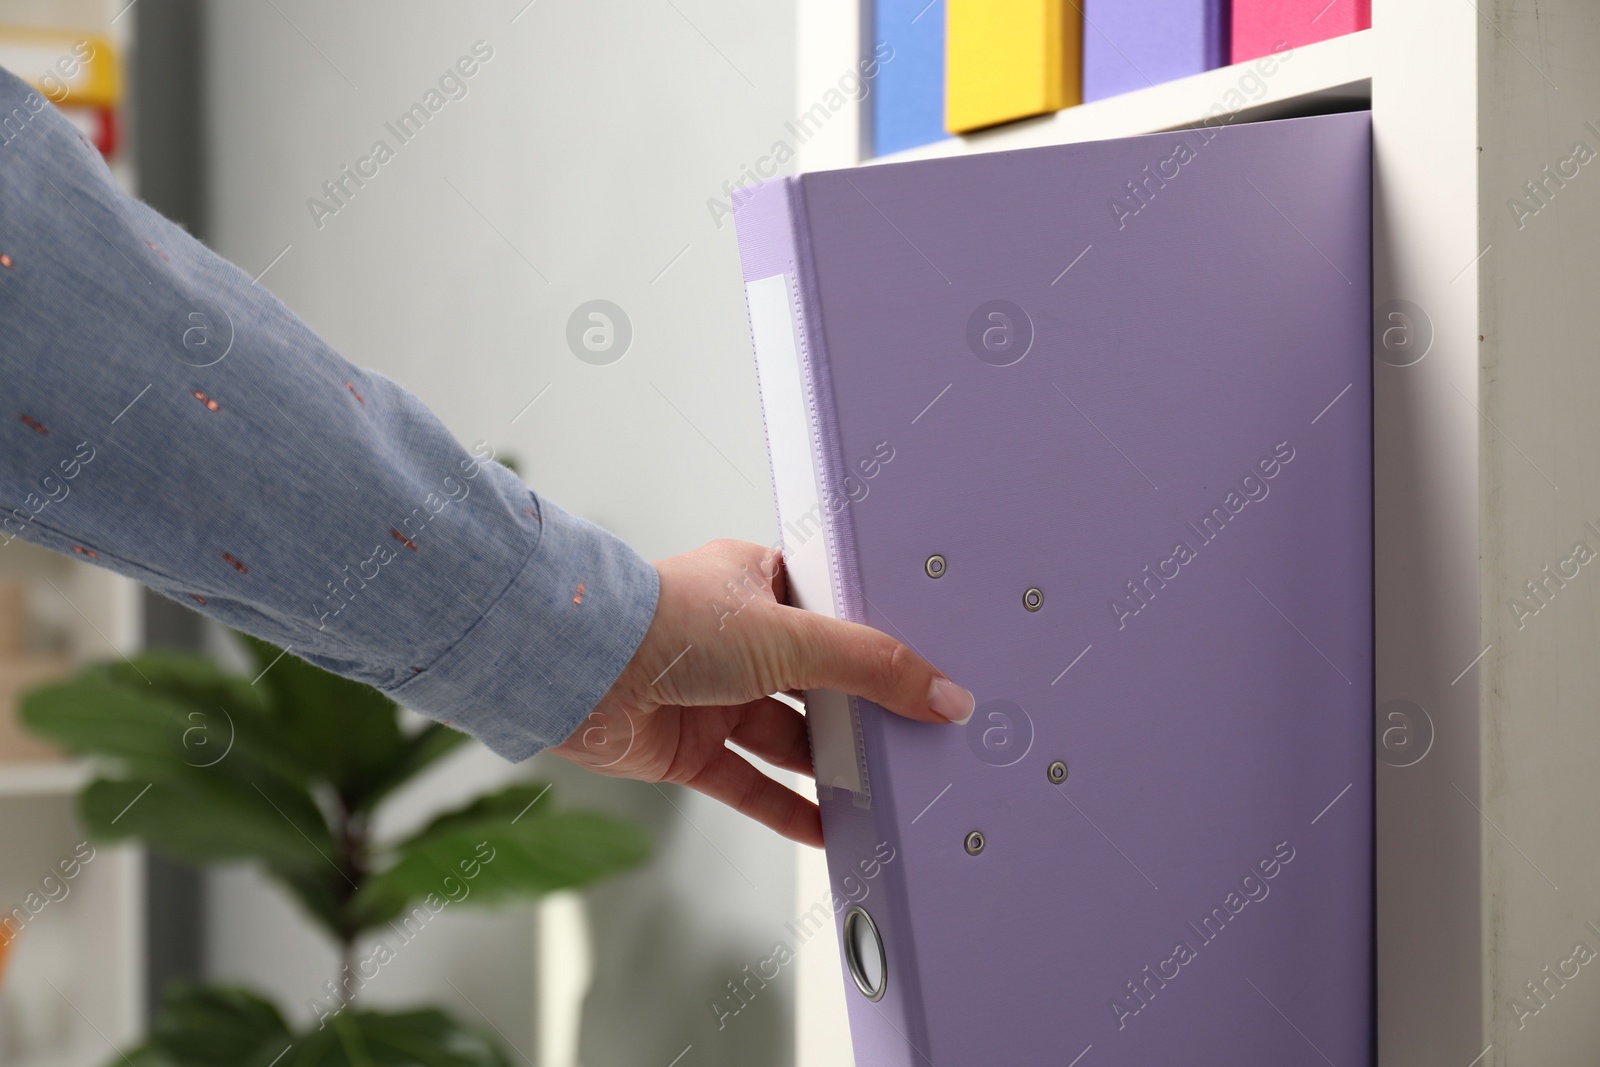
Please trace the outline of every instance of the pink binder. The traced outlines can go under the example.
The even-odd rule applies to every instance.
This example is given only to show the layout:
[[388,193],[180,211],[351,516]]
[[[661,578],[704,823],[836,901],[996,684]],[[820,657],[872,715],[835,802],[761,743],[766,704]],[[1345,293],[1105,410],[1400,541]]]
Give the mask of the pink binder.
[[740,196],[736,219],[791,589],[800,606],[873,625],[901,638],[978,695],[970,726],[919,726],[833,692],[807,694],[833,891],[845,902],[866,898],[837,917],[857,1064],[879,1067],[1372,1064],[1372,726],[1369,115],[1353,113],[815,174],[771,182]]
[[1240,63],[1278,52],[1366,29],[1371,26],[1371,0],[1232,0],[1231,19],[1231,63]]

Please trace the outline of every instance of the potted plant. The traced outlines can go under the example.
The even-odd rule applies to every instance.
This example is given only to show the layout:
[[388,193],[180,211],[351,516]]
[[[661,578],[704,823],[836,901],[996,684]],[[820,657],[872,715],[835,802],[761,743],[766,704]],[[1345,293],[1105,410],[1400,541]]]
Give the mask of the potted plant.
[[400,1067],[510,1067],[491,1040],[435,1009],[383,1013],[354,1006],[360,991],[395,955],[386,943],[358,959],[362,935],[384,928],[405,938],[447,908],[498,904],[588,883],[642,862],[649,850],[641,830],[597,813],[556,810],[547,786],[527,782],[479,797],[399,840],[377,840],[371,830],[378,811],[400,788],[468,739],[436,722],[408,733],[394,702],[368,686],[330,674],[263,642],[247,638],[256,680],[226,673],[205,658],[164,653],[82,669],[68,680],[34,690],[23,699],[21,718],[31,730],[95,764],[99,775],[79,795],[79,815],[92,837],[104,841],[136,840],[192,865],[255,862],[277,881],[339,948],[342,969],[319,990],[317,1023],[295,1033],[272,1002],[243,988],[171,985],[145,1044],[110,1062],[141,1067]]

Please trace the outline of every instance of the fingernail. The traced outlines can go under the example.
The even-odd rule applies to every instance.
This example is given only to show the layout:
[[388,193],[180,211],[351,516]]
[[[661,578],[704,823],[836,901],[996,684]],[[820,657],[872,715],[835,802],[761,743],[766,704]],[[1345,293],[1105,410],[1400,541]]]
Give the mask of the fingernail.
[[967,723],[972,716],[975,706],[975,697],[968,691],[943,677],[935,677],[930,688],[928,702],[933,711],[953,723],[958,725]]

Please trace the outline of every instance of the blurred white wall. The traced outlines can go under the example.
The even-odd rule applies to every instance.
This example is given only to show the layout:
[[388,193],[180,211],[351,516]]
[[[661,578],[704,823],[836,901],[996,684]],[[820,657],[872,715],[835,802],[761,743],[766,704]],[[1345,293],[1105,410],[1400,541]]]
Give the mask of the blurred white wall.
[[[706,202],[778,138],[793,110],[793,1],[753,4],[729,0],[509,0],[453,3],[266,1],[212,3],[208,11],[207,94],[213,246],[265,284],[349,358],[387,374],[426,400],[463,441],[490,440],[542,494],[614,531],[652,559],[725,535],[770,543],[775,530],[732,224],[716,227]],[[792,991],[781,981],[719,1034],[708,1004],[744,966],[766,956],[793,912],[793,852],[785,843],[695,795],[594,778],[566,766],[541,766],[564,802],[604,807],[647,824],[659,847],[650,867],[589,894],[596,957],[581,1044],[585,1067],[670,1062],[764,1067],[792,1062]],[[523,1053],[533,1056],[533,915],[525,909],[497,916],[458,916],[414,944],[372,991],[374,1002],[432,1000],[471,1020],[479,1017],[444,980],[449,976]],[[240,871],[215,875],[207,931],[211,972],[264,985],[298,1010],[334,968],[332,955],[266,885]],[[395,121],[481,40],[493,53],[466,85],[319,229],[306,202],[381,139],[399,145],[384,124]],[[565,343],[567,319],[579,304],[599,297],[624,308],[634,335],[625,357],[605,367],[579,361]],[[480,750],[433,776],[416,810],[511,771]]]

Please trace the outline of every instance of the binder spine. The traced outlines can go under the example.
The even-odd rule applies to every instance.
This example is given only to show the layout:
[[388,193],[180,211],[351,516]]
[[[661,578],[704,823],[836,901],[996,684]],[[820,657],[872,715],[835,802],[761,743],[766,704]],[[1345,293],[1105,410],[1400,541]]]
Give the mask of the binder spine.
[[[863,621],[862,604],[856,580],[857,559],[848,515],[835,416],[819,315],[813,304],[814,284],[800,179],[781,179],[736,195],[735,206],[775,498],[792,593],[797,606],[848,621]],[[860,710],[853,697],[831,691],[813,690],[807,693],[808,717],[819,798],[830,797],[837,788],[846,790],[857,807],[870,808],[871,798]]]
[[[795,258],[795,319],[800,337],[802,377],[806,387],[812,445],[818,466],[820,494],[834,600],[839,619],[860,623],[866,622],[854,532],[845,484],[846,470],[838,423],[814,269],[803,178],[795,178],[789,187]],[[851,790],[853,802],[860,808],[871,808],[871,786],[859,698],[844,694],[858,787]]]
[[[797,606],[849,621],[866,622],[848,495],[843,492],[844,466],[804,200],[804,178],[784,178],[735,194],[736,219],[778,517],[785,549],[791,593]],[[904,849],[886,793],[874,808],[867,763],[862,710],[855,698],[824,690],[807,692],[807,716],[826,837],[836,935],[841,936],[846,902],[862,903],[879,929],[888,964],[886,990],[881,1000],[871,1003],[855,987],[848,970],[843,976],[857,1063],[886,1067],[918,1067],[929,1037],[921,1008],[921,980],[909,926]],[[821,534],[815,537],[805,516],[816,510]],[[882,870],[871,884],[863,882],[863,862],[869,870]],[[875,886],[869,898],[861,899],[863,884]]]

